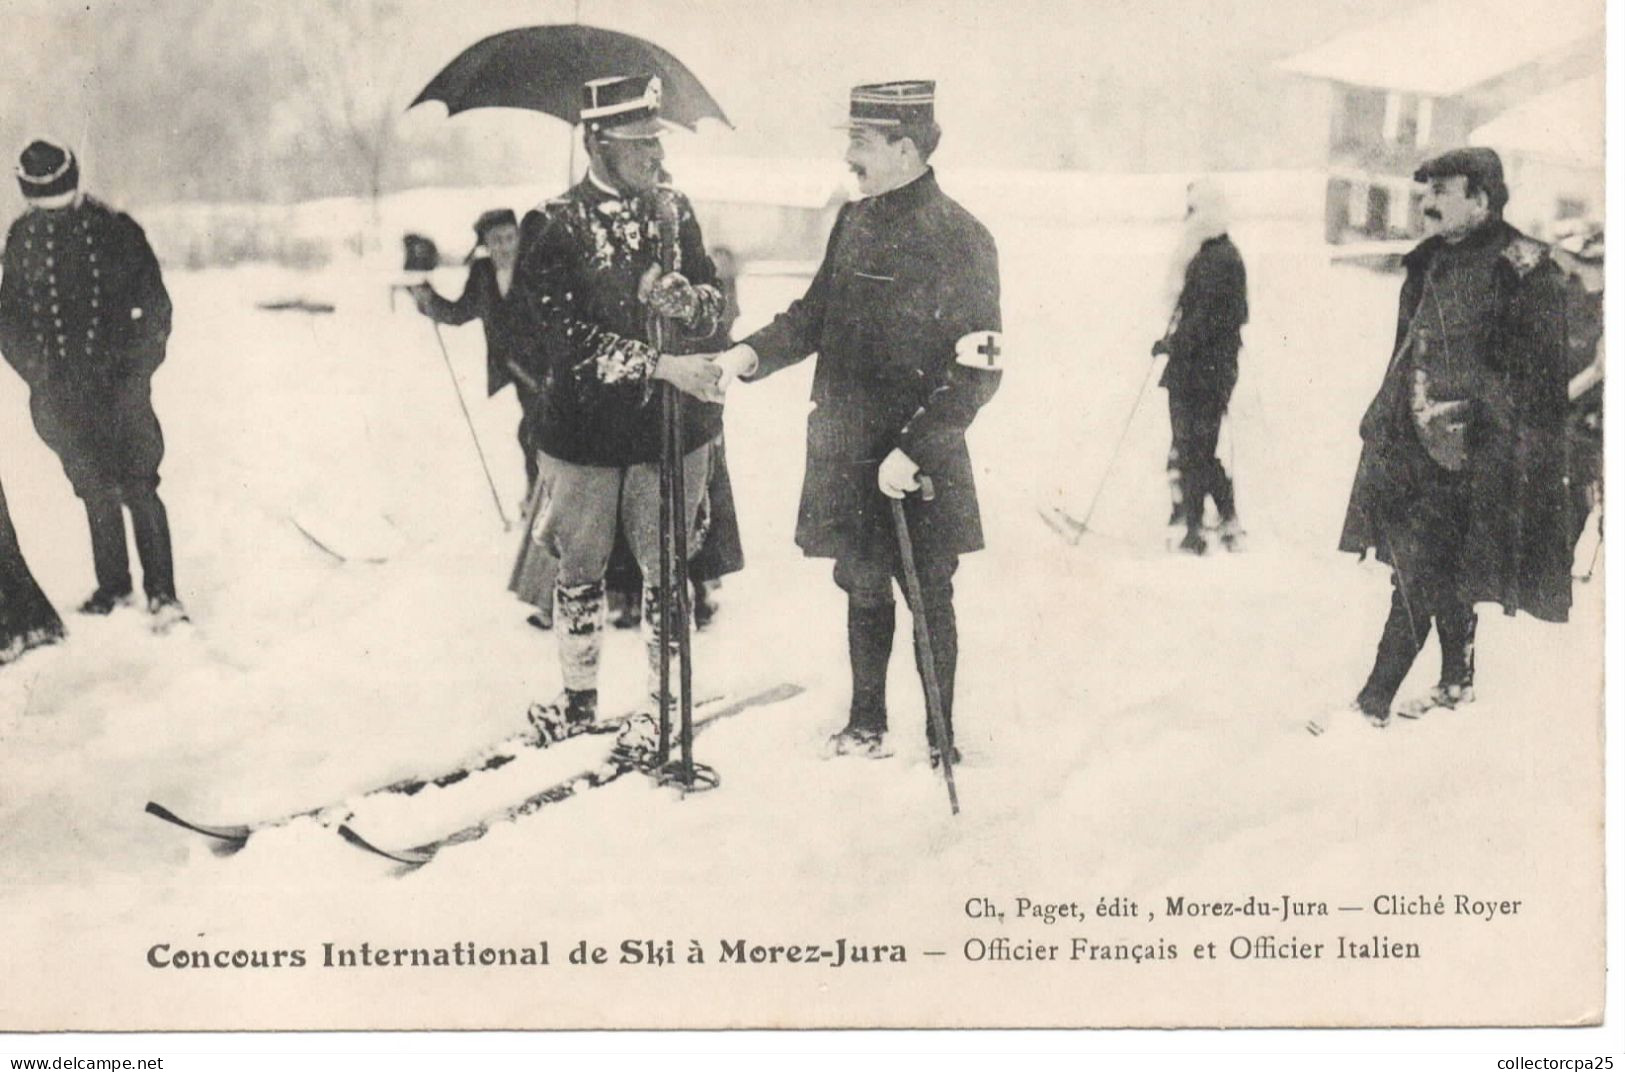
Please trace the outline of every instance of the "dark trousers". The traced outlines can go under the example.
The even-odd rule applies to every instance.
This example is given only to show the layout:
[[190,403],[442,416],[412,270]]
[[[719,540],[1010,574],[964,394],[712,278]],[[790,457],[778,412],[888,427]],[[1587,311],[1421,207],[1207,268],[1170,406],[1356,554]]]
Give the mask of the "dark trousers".
[[1477,612],[1460,596],[1461,558],[1466,535],[1469,504],[1466,476],[1429,463],[1419,467],[1421,494],[1383,523],[1382,534],[1388,559],[1393,567],[1393,590],[1389,613],[1379,642],[1375,663],[1357,702],[1367,712],[1386,712],[1433,628],[1437,627],[1442,655],[1440,686],[1470,686],[1473,682]]
[[1211,496],[1223,521],[1234,520],[1236,513],[1232,481],[1216,455],[1221,425],[1227,409],[1230,391],[1170,384],[1168,396],[1172,437],[1168,468],[1175,497],[1173,523],[1183,522],[1190,531],[1202,528],[1206,499]]
[[110,386],[104,390],[36,391],[31,400],[32,417],[42,439],[58,456],[75,493],[85,504],[98,590],[121,596],[132,591],[123,514],[128,507],[143,572],[143,588],[149,597],[172,599],[175,595],[172,548],[167,513],[158,495],[158,468],[164,454],[163,434],[151,405],[149,382],[139,379]]
[[[895,549],[888,555],[859,555],[837,558],[834,570],[835,581],[848,595],[848,640],[853,686],[849,727],[878,733],[887,731],[886,681],[896,621],[893,579],[902,585],[903,570]],[[924,553],[916,546],[916,564],[924,607],[909,606],[912,615],[924,614],[949,737],[952,744],[952,716],[957,653],[957,624],[954,610],[952,578],[957,568],[957,556]],[[916,643],[915,660],[923,682],[925,654]],[[936,746],[935,729],[928,718],[926,729],[928,742]]]

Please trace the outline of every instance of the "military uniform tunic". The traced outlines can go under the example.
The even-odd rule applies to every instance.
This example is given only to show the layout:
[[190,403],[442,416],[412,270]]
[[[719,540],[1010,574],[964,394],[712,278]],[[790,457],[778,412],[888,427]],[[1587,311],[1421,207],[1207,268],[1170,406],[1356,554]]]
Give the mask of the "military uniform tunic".
[[746,342],[759,354],[758,379],[818,353],[808,428],[808,447],[796,538],[806,555],[837,558],[881,552],[896,546],[887,501],[877,486],[878,464],[894,449],[902,449],[933,482],[936,497],[927,503],[911,496],[907,504],[916,548],[922,556],[958,555],[984,546],[979,507],[965,433],[977,412],[994,394],[1002,376],[998,269],[994,240],[983,225],[941,191],[930,170],[905,187],[843,206],[833,229],[825,257],[805,296]]

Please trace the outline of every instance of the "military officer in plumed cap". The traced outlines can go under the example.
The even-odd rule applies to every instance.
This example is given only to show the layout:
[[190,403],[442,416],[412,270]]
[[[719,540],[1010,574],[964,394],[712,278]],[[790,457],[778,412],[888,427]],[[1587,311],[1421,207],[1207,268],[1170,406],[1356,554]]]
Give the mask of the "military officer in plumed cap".
[[1570,603],[1570,538],[1564,482],[1564,445],[1568,381],[1562,277],[1544,247],[1501,219],[1508,194],[1499,157],[1488,147],[1452,150],[1423,164],[1415,173],[1430,236],[1406,256],[1394,350],[1384,380],[1360,425],[1364,443],[1340,544],[1342,550],[1362,554],[1371,548],[1394,570],[1391,604],[1373,668],[1355,703],[1373,725],[1388,725],[1392,702],[1431,630],[1437,629],[1442,655],[1438,685],[1398,708],[1413,718],[1437,707],[1457,707],[1474,699],[1476,603],[1499,603],[1509,615],[1521,610],[1546,621],[1565,621]]
[[69,147],[38,139],[24,149],[16,174],[28,208],[8,230],[0,289],[0,350],[30,387],[32,417],[40,437],[56,452],[87,514],[97,587],[79,608],[83,614],[104,615],[130,600],[132,590],[122,510],[130,510],[148,609],[160,630],[186,618],[176,594],[168,516],[157,491],[164,441],[151,401],[151,378],[165,357],[172,307],[154,253],[136,221],[80,191],[78,162]]
[[[1003,357],[996,250],[988,229],[940,190],[929,162],[941,135],[934,117],[935,82],[904,81],[855,87],[850,96],[846,161],[863,196],[840,210],[822,263],[805,295],[760,331],[717,357],[724,388],[733,378],[760,379],[818,353],[796,541],[807,555],[834,559],[834,580],[846,593],[852,693],[847,726],[830,740],[830,752],[880,758],[889,754],[886,678],[895,625],[894,581],[903,571],[888,499],[905,498],[924,604],[909,609],[927,623],[946,714],[951,717],[958,646],[952,582],[959,556],[983,547],[979,508],[965,432],[1000,383]],[[930,725],[926,732],[933,763],[952,742],[937,741]],[[911,495],[928,476],[935,496]]]
[[[554,610],[564,687],[557,699],[532,705],[529,718],[542,735],[576,732],[596,720],[598,663],[606,614],[604,577],[619,522],[645,579],[643,625],[648,651],[651,700],[657,687],[660,646],[668,633],[660,619],[659,471],[662,379],[695,397],[714,386],[721,372],[694,351],[714,350],[728,338],[723,297],[691,206],[683,194],[662,185],[660,79],[644,74],[590,80],[583,88],[581,115],[589,166],[581,183],[524,216],[510,300],[497,313],[518,345],[515,357],[540,387],[542,402],[535,435],[547,503],[534,534],[559,558]],[[706,485],[713,443],[721,433],[721,406],[689,399],[683,409],[685,498],[680,516],[693,528]],[[652,718],[632,719],[621,743],[635,753],[652,745]],[[675,325],[669,354],[657,353],[648,334],[651,311]],[[661,270],[662,217],[677,226],[672,271]]]

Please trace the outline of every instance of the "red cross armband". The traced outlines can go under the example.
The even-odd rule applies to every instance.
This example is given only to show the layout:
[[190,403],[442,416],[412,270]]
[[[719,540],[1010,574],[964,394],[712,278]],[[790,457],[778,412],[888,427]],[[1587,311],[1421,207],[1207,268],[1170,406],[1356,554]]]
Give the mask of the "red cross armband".
[[1001,370],[1003,363],[1003,338],[1001,333],[996,331],[975,331],[967,334],[958,339],[955,345],[955,359],[958,364],[974,368],[990,370]]

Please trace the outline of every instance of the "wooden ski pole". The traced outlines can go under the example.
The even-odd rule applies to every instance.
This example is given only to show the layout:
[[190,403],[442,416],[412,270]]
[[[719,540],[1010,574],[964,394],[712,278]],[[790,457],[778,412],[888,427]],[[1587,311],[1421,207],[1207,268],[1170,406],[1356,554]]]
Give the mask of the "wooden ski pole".
[[433,331],[454,389],[465,423],[469,430],[486,480],[505,531],[511,531],[512,524],[506,513],[487,462],[487,460],[456,377],[438,322],[431,321]]

